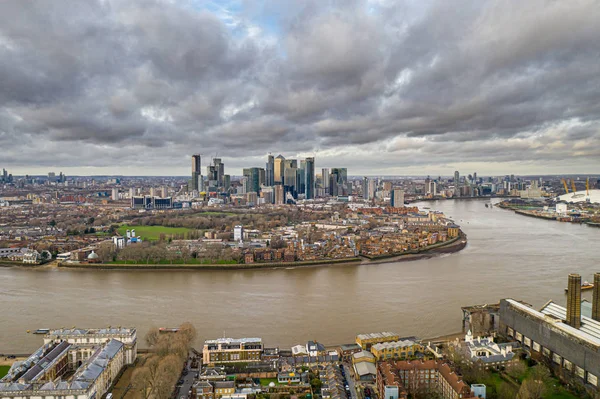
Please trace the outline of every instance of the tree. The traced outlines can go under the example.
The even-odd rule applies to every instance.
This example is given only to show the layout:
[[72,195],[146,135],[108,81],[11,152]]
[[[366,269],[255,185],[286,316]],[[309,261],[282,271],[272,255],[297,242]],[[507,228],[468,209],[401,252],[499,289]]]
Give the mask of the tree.
[[511,385],[505,382],[504,382],[502,383],[501,383],[498,389],[497,394],[498,399],[512,399],[516,397],[517,395],[517,390]]

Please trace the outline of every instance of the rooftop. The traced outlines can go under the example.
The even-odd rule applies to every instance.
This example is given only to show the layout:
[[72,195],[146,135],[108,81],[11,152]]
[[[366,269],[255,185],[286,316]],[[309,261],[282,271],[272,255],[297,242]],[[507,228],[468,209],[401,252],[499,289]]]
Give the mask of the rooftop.
[[217,338],[219,339],[207,340],[206,339],[205,344],[235,344],[240,343],[238,344],[247,343],[261,343],[263,339],[259,338]]
[[400,341],[396,341],[381,343],[376,344],[372,346],[373,349],[378,350],[393,349],[400,348],[411,347],[416,344],[416,342],[411,340],[398,340]]
[[44,337],[49,338],[70,336],[101,335],[130,335],[136,331],[135,328],[123,328],[119,327],[115,328],[109,328],[93,329],[78,328],[64,329],[60,329],[52,330]]
[[357,335],[357,339],[364,340],[372,339],[389,338],[397,337],[399,335],[398,334],[391,332],[380,332],[376,333],[371,333],[361,334]]

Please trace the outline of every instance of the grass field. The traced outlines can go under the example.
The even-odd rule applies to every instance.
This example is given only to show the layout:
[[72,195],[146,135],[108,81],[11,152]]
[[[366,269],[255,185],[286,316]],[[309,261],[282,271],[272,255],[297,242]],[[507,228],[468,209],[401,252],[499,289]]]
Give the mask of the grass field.
[[172,227],[156,226],[123,225],[119,227],[118,231],[122,236],[126,236],[126,231],[134,229],[136,233],[136,236],[140,237],[144,240],[154,241],[158,240],[161,234],[165,234],[167,236],[174,234],[184,234],[193,230],[186,228],[176,228]]
[[0,366],[0,378],[4,377],[8,372],[10,368],[10,366]]

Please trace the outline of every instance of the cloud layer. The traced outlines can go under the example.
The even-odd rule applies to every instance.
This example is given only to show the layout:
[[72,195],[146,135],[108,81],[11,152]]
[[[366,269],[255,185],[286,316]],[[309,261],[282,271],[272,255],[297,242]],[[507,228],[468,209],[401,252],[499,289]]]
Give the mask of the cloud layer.
[[236,175],[241,167],[263,165],[267,151],[296,157],[316,154],[318,166],[349,166],[349,174],[379,174],[452,173],[455,168],[469,168],[485,173],[596,173],[600,164],[600,18],[596,0],[466,1],[417,1],[353,0],[307,1],[288,4],[273,0],[222,3],[156,0],[124,1],[118,0],[39,2],[9,0],[0,3],[0,165],[21,173],[62,169],[74,174],[108,173],[131,174],[186,174],[191,153],[223,157],[230,172]]

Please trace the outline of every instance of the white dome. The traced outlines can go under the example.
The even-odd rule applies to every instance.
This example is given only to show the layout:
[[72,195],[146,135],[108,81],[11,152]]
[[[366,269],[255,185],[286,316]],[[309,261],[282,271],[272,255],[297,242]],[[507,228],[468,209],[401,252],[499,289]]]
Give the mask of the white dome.
[[99,256],[94,252],[92,251],[93,252],[89,254],[87,258],[89,260],[93,260],[98,259]]

